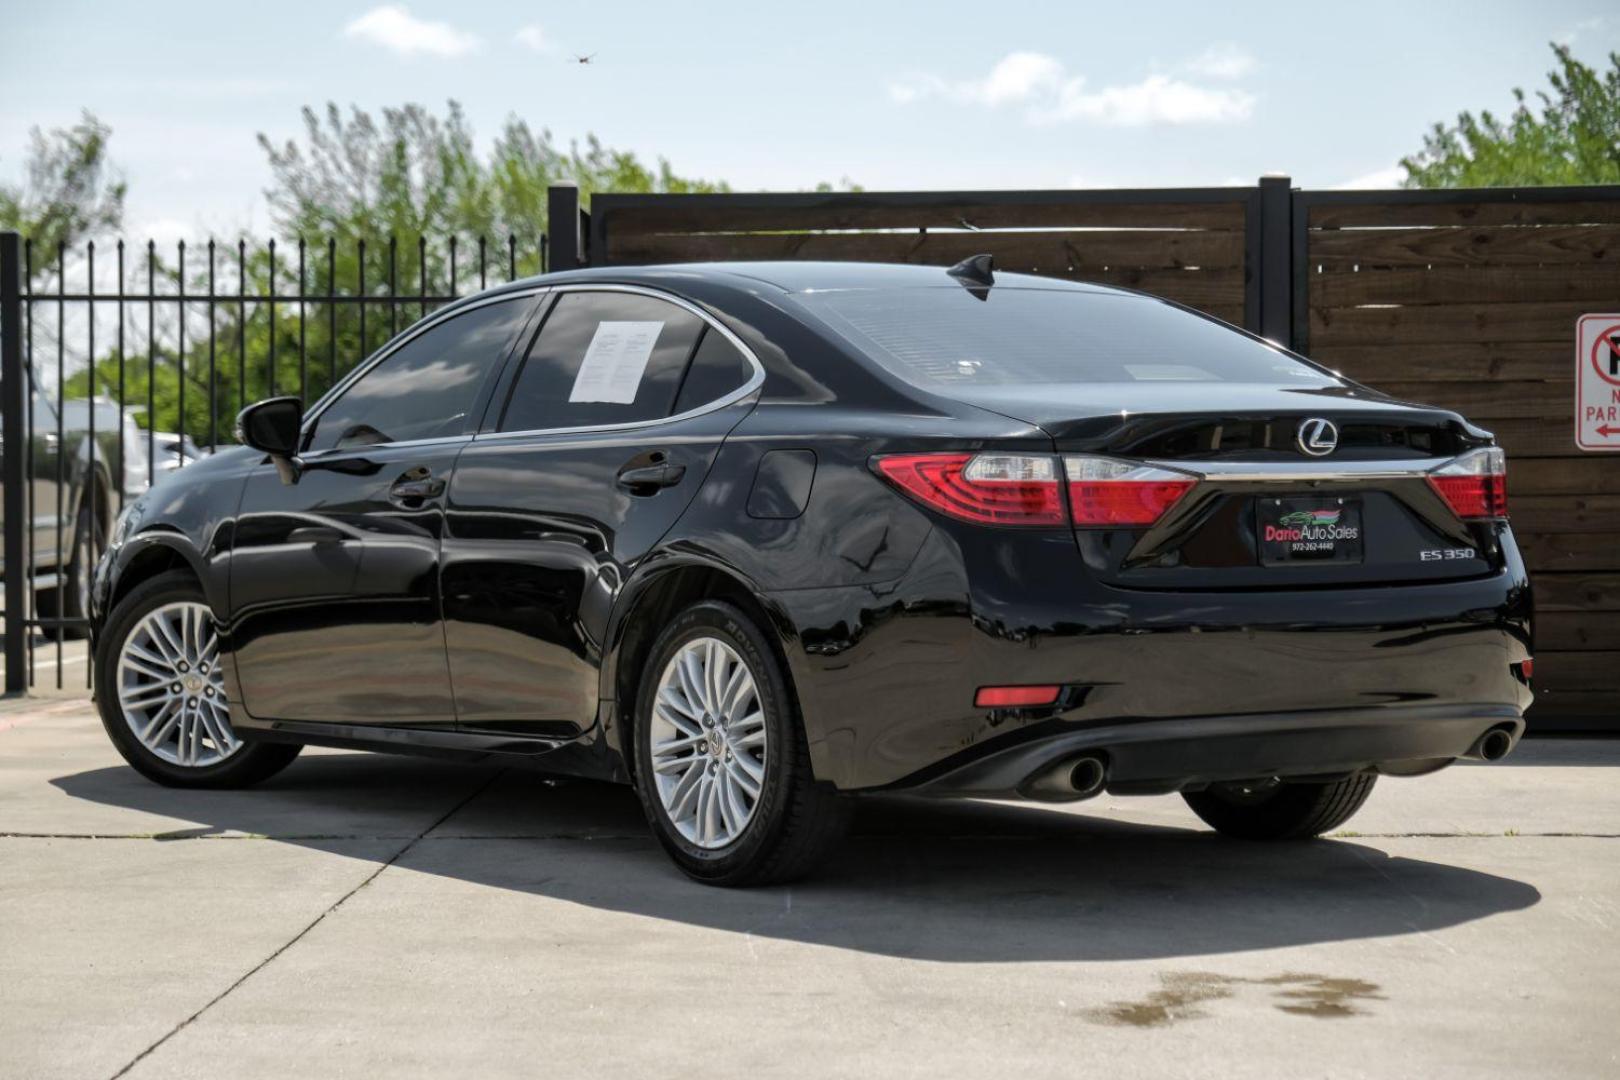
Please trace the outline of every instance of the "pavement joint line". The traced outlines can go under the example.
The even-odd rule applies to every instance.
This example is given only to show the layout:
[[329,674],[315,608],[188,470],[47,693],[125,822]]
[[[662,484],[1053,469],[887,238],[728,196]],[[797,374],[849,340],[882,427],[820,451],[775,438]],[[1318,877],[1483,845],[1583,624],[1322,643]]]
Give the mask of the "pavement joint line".
[[111,1080],[125,1076],[142,1061],[301,940],[330,915],[408,853],[423,837],[452,817],[486,791],[507,771],[503,768],[495,772],[402,847],[398,851],[301,929],[291,938],[198,1009],[143,1050],[111,1076]]

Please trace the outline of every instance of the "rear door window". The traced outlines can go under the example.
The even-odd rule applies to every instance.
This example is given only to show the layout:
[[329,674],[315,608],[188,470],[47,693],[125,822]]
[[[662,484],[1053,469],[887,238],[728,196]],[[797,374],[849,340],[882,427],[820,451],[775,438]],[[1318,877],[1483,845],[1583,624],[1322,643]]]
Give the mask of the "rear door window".
[[710,326],[703,335],[681,385],[673,411],[678,415],[692,411],[732,393],[747,383],[753,373],[752,365],[724,334]]
[[509,432],[599,426],[656,420],[671,415],[690,359],[706,325],[701,318],[678,305],[649,296],[620,292],[568,291],[558,296],[519,372],[498,430]]

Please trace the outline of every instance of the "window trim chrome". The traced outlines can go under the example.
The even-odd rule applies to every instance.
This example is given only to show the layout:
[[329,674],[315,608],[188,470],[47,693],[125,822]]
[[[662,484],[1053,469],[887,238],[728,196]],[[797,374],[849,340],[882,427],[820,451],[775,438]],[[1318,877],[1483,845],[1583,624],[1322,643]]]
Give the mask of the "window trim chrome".
[[[670,303],[698,317],[709,328],[719,331],[753,368],[753,375],[739,387],[699,407],[677,414],[645,420],[610,424],[479,432],[472,437],[474,443],[527,437],[638,430],[682,421],[717,411],[746,398],[762,387],[765,379],[764,366],[750,347],[706,309],[682,297],[651,287],[633,284],[580,282],[551,286],[550,293],[581,292],[616,292],[647,296]],[[520,377],[525,356],[519,359],[519,367],[513,376],[513,393],[516,379]]]

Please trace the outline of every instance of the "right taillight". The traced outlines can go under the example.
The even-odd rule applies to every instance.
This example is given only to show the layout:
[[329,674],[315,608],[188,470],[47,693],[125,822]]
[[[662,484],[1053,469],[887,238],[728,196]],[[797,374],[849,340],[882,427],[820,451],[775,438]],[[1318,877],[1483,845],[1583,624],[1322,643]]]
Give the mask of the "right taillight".
[[1153,525],[1197,483],[1196,479],[1186,474],[1163,468],[1107,458],[1081,455],[1066,455],[1063,459],[1067,480],[1068,499],[1073,523],[1077,528],[1144,527]]
[[1507,502],[1505,453],[1501,448],[1492,446],[1472,451],[1427,474],[1430,485],[1458,517],[1465,520],[1502,519],[1508,517]]

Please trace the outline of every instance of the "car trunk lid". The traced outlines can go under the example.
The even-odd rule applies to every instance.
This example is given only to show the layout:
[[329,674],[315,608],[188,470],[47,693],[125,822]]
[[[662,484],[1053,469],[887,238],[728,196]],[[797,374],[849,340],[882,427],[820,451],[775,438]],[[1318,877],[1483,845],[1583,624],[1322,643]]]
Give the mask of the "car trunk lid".
[[1278,588],[1418,583],[1488,574],[1501,567],[1500,522],[1461,520],[1429,482],[1429,472],[1491,441],[1491,436],[1447,410],[1399,402],[1354,385],[1323,388],[1135,383],[1127,387],[1104,384],[1028,388],[976,387],[965,397],[974,404],[1039,425],[1052,435],[1072,477],[1085,456],[1137,462],[1187,475],[1195,484],[1150,527],[1076,527],[1076,541],[1084,561],[1103,580],[1123,587],[1179,589]]

